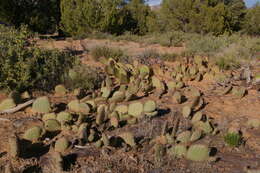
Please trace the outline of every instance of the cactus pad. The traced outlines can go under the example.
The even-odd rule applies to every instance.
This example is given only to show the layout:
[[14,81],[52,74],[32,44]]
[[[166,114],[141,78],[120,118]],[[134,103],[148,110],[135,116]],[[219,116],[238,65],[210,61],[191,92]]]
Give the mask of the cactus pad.
[[67,90],[66,89],[64,85],[57,85],[55,88],[55,94],[61,96],[66,95]]
[[188,118],[191,114],[192,110],[190,106],[184,106],[182,110],[182,113],[183,117]]
[[105,121],[106,115],[106,106],[104,105],[100,105],[97,110],[96,124],[100,125],[101,124]]
[[46,131],[53,132],[61,130],[61,125],[57,120],[53,119],[49,119],[44,122],[44,126],[46,130]]
[[23,138],[29,141],[35,142],[39,140],[39,139],[43,134],[43,129],[40,127],[36,126],[31,128],[27,130],[26,130],[23,136]]
[[56,119],[56,117],[57,117],[55,113],[46,113],[48,114],[44,114],[42,118],[43,122],[44,121],[51,119]]
[[68,140],[66,138],[62,137],[63,138],[60,138],[55,142],[54,149],[56,152],[61,152],[61,153],[66,151],[69,147],[69,145],[70,145]]
[[201,120],[203,115],[200,111],[198,112],[196,112],[193,116],[191,120],[192,123],[195,123]]
[[84,103],[80,103],[79,100],[75,100],[71,101],[68,105],[69,110],[74,111],[72,112],[87,114],[90,112],[90,108],[89,108],[88,104]]
[[176,140],[179,142],[184,143],[186,143],[190,141],[191,133],[190,131],[185,131],[183,132],[178,135]]
[[144,105],[144,112],[148,113],[153,112],[156,110],[156,105],[155,101],[151,100],[149,100],[145,102]]
[[202,121],[198,121],[193,124],[195,128],[196,129],[201,130],[205,133],[208,134],[212,132],[213,130],[213,129],[209,121],[204,122]]
[[111,102],[120,102],[124,100],[125,98],[125,93],[121,91],[116,91],[113,95],[109,100]]
[[195,130],[192,134],[190,138],[191,143],[192,142],[196,141],[201,138],[202,134],[202,131],[200,130]]
[[0,111],[2,111],[10,109],[15,107],[16,105],[14,100],[10,98],[8,99],[3,100],[0,104]]
[[186,154],[187,159],[194,161],[204,161],[208,160],[209,156],[209,152],[210,152],[208,147],[204,145],[200,144],[195,144],[191,146],[190,147],[187,152],[187,156]]
[[40,113],[48,113],[52,110],[51,109],[50,103],[48,97],[44,96],[42,97],[40,97],[35,100],[32,106],[32,110],[35,112]]
[[71,121],[73,117],[72,116],[70,113],[66,112],[60,112],[57,116],[57,120],[61,123],[63,123]]
[[175,92],[172,98],[173,102],[176,103],[181,104],[182,102],[182,96],[180,92]]
[[184,145],[179,144],[177,145],[176,145],[170,148],[169,150],[169,154],[175,157],[180,158],[184,157],[186,155],[187,151],[187,147]]
[[126,132],[119,135],[123,140],[124,140],[126,144],[131,145],[129,146],[133,147],[137,144],[135,142],[134,135],[130,132]]
[[130,104],[128,110],[128,114],[138,118],[139,117],[140,117],[143,111],[143,104],[139,102],[134,103]]
[[119,105],[115,108],[115,112],[116,110],[119,114],[120,115],[127,114],[128,112],[128,106],[126,105]]
[[247,122],[247,126],[250,128],[259,129],[260,127],[260,120],[258,119],[249,119]]

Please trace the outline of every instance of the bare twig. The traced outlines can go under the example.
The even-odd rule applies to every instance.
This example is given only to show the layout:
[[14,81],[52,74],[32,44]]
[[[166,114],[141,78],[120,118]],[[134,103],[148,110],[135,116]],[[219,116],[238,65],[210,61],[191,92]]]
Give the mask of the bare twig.
[[34,102],[34,99],[30,100],[22,104],[20,104],[14,108],[6,110],[0,112],[0,116],[2,114],[11,114],[16,112],[30,105]]

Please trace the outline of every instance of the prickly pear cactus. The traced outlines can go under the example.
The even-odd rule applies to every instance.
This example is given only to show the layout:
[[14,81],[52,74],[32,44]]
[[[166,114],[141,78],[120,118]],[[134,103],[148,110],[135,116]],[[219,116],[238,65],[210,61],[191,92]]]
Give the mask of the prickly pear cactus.
[[212,132],[213,132],[213,128],[210,122],[208,121],[204,122],[202,121],[198,121],[194,123],[193,126],[195,129],[201,130],[205,133],[208,134]]
[[137,102],[135,103],[131,103],[128,108],[128,114],[133,116],[137,118],[138,118],[142,115],[143,109],[143,104],[141,102]]
[[66,95],[67,91],[64,85],[57,85],[55,88],[55,94],[59,96],[62,96]]
[[145,102],[144,105],[144,112],[149,113],[154,112],[156,109],[156,102],[152,100],[149,100]]
[[106,106],[104,105],[100,105],[98,108],[97,112],[96,123],[96,124],[100,125],[101,124],[105,121],[106,115],[106,110],[105,112],[106,107],[105,109]]
[[44,122],[44,126],[46,131],[53,132],[55,132],[61,130],[61,126],[60,122],[55,119],[49,119],[45,121]]
[[128,113],[128,106],[126,105],[119,105],[115,108],[115,112],[116,111],[120,114],[118,115],[123,115]]
[[198,112],[196,112],[193,116],[191,120],[191,121],[193,124],[201,120],[203,115],[200,111]]
[[175,103],[181,104],[183,99],[182,100],[183,97],[181,93],[177,91],[178,92],[175,92],[172,98],[174,104]]
[[176,140],[181,143],[186,143],[190,141],[191,133],[190,131],[185,131],[181,133],[177,136]]
[[246,124],[249,128],[259,129],[260,127],[260,120],[258,119],[249,119]]
[[51,109],[50,103],[48,97],[44,96],[42,97],[40,97],[36,99],[33,103],[32,108],[33,111],[37,113],[48,113],[52,110]]
[[182,113],[183,117],[188,118],[191,114],[192,110],[190,106],[184,106],[182,110]]
[[69,145],[70,145],[68,140],[64,137],[60,138],[55,142],[54,150],[57,152],[61,152],[61,153],[66,151],[69,147]]
[[70,122],[73,118],[71,114],[67,112],[59,112],[61,113],[57,114],[57,120],[61,123],[63,124],[67,122]]
[[139,73],[141,78],[144,78],[150,75],[150,68],[148,66],[144,65],[142,65],[139,69]]
[[126,144],[131,145],[129,146],[134,147],[136,145],[134,135],[130,132],[126,132],[119,135],[123,140],[124,140]]
[[192,142],[196,141],[200,139],[202,135],[202,131],[200,130],[197,130],[193,131],[191,135],[190,140]]
[[169,91],[174,91],[176,89],[177,83],[173,81],[167,83],[167,87]]
[[232,94],[240,98],[244,97],[247,91],[246,88],[242,87],[236,87],[232,89]]
[[89,108],[88,104],[84,103],[80,103],[80,101],[78,100],[75,100],[71,101],[69,104],[68,102],[68,107],[70,111],[78,113],[88,114],[90,111],[90,106]]
[[255,73],[254,79],[254,83],[259,84],[260,82],[260,73],[256,74]]
[[55,113],[47,113],[49,114],[45,114],[42,116],[42,120],[45,121],[51,119],[56,119],[56,117],[57,117]]
[[125,92],[120,91],[116,91],[113,95],[109,100],[111,102],[122,102],[125,98]]
[[42,128],[37,126],[31,128],[27,130],[26,130],[23,136],[23,138],[29,141],[34,142],[38,141],[40,139],[44,132]]
[[106,134],[102,134],[102,135],[101,139],[104,145],[105,146],[109,146],[110,144],[110,142],[108,136]]
[[181,158],[185,157],[185,156],[187,152],[187,147],[184,145],[179,144],[177,145],[176,145],[170,148],[168,152],[170,155],[178,158]]
[[0,103],[0,111],[2,111],[10,109],[15,107],[16,105],[13,99],[9,98],[4,100]]
[[208,147],[204,145],[200,144],[195,144],[191,146],[190,146],[187,152],[186,157],[188,159],[194,161],[204,161],[208,160],[209,156],[209,153],[210,151]]
[[102,97],[107,98],[109,98],[111,94],[111,89],[107,87],[103,87],[101,88],[102,96]]
[[110,122],[111,126],[115,127],[116,129],[119,125],[119,119],[117,117],[113,116],[110,118]]

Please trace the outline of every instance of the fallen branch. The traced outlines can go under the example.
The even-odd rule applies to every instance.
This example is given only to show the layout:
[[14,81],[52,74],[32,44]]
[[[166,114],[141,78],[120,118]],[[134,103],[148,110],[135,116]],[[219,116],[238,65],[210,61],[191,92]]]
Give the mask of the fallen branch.
[[6,110],[0,112],[0,116],[2,114],[11,114],[16,112],[30,105],[34,102],[34,99],[30,100],[22,104],[20,104],[14,108]]

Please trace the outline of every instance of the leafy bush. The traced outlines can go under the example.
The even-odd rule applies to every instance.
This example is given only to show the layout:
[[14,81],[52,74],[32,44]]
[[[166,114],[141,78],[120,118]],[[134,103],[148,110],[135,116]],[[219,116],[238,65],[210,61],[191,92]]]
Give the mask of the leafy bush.
[[260,3],[258,2],[255,6],[249,9],[248,9],[247,13],[245,17],[244,26],[244,32],[245,32],[252,35],[260,35],[260,18],[259,20],[260,12]]
[[210,55],[217,53],[219,50],[229,45],[234,42],[233,39],[235,38],[231,37],[222,35],[224,36],[215,37],[217,36],[208,35],[202,36],[204,35],[194,35],[186,44],[187,51],[192,52],[195,54]]
[[95,89],[99,88],[100,87],[103,80],[104,80],[104,76],[102,72],[99,69],[85,65],[81,64],[83,65],[77,65],[72,69],[69,72],[64,81],[66,88],[71,89],[71,90],[79,88],[88,90]]
[[243,36],[238,40],[235,42],[231,44],[226,47],[221,48],[217,53],[213,56],[216,61],[217,64],[220,68],[225,69],[236,68],[240,66],[241,61],[248,60],[252,59],[260,50],[260,39],[256,38],[252,38]]
[[241,135],[237,133],[228,133],[224,136],[224,140],[229,146],[234,147],[236,147],[240,145],[242,140]]
[[0,21],[8,24],[13,25],[16,27],[20,27],[22,24],[26,24],[33,31],[45,34],[48,33],[54,33],[56,30],[58,26],[59,18],[59,1],[57,0],[44,1],[40,0],[1,0],[0,3]]
[[22,27],[20,31],[18,31],[12,28],[7,28],[0,25],[0,88],[5,88],[11,90],[19,90],[30,89],[30,88],[46,90],[51,89],[57,84],[61,82],[64,74],[74,65],[75,59],[74,57],[67,53],[56,50],[47,50],[35,47],[34,43],[28,41],[31,36],[25,27]]
[[97,46],[93,47],[90,51],[90,53],[94,59],[94,60],[99,61],[102,57],[107,59],[110,58],[115,59],[117,61],[126,61],[122,59],[125,59],[123,58],[127,59],[127,57],[121,49],[106,47],[108,46]]

